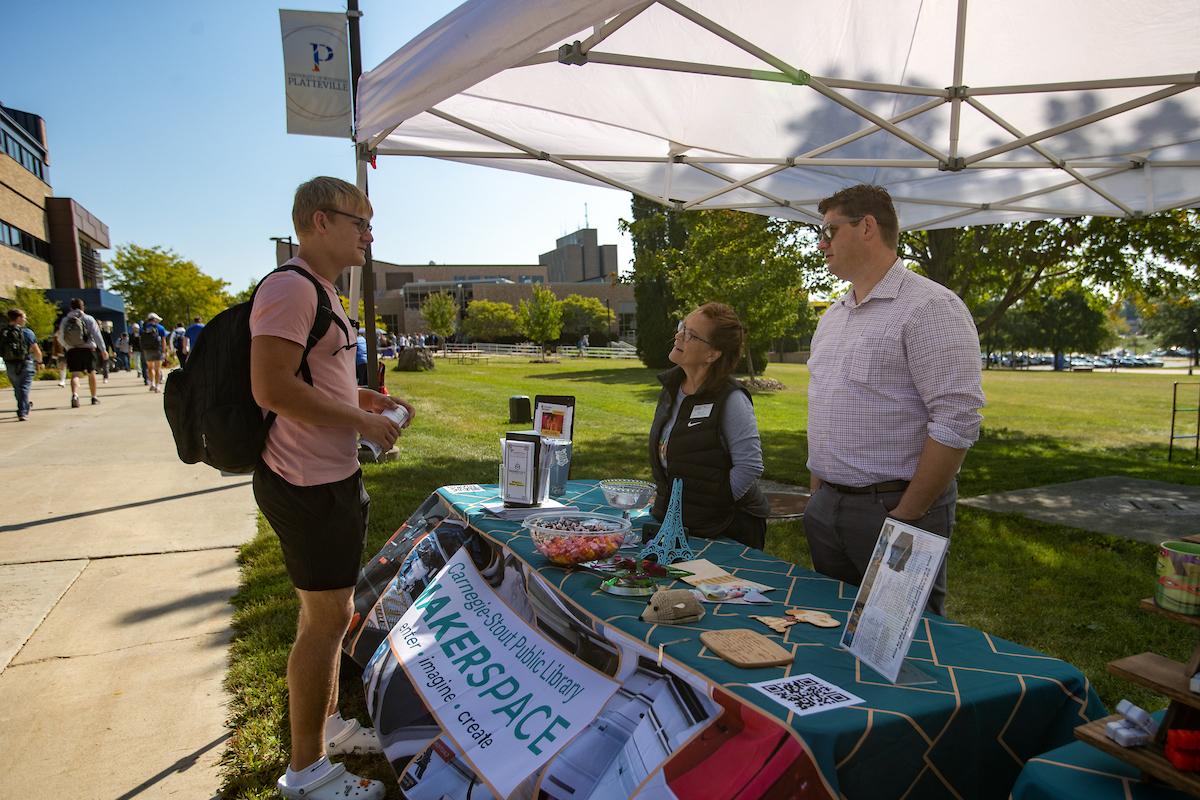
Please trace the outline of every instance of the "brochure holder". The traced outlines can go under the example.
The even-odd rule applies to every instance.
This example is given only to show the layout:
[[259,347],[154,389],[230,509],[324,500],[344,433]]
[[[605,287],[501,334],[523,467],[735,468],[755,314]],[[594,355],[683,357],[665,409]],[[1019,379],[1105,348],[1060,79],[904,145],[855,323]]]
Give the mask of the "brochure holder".
[[505,507],[530,507],[539,505],[546,497],[548,486],[548,474],[544,476],[543,471],[548,473],[549,463],[543,464],[543,452],[542,437],[533,432],[508,432],[503,443],[503,469],[501,485],[501,494]]

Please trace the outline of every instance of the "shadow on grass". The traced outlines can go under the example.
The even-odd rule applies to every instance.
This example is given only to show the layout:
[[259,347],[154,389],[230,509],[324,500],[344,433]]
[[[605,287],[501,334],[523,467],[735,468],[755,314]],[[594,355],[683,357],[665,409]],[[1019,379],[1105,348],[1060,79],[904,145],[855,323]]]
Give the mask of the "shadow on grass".
[[595,368],[574,370],[566,368],[554,373],[537,372],[525,376],[529,380],[561,381],[574,382],[589,382],[610,385],[641,385],[653,390],[656,397],[661,387],[656,377],[659,371],[646,368],[633,369],[626,367]]

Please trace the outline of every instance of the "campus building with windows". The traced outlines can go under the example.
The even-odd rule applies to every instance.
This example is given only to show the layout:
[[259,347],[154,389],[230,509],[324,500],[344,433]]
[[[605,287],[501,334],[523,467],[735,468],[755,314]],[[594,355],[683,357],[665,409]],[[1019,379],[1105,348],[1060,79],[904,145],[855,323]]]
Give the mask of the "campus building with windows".
[[74,199],[54,196],[50,181],[49,158],[45,122],[39,115],[0,105],[0,138],[4,147],[0,159],[0,246],[0,298],[14,298],[17,286],[44,290],[47,297],[65,310],[71,297],[82,297],[89,311],[99,319],[115,321],[118,329],[123,329],[124,301],[119,297],[104,290],[102,251],[111,248],[108,226]]
[[539,256],[539,264],[545,266],[549,283],[611,282],[612,276],[618,273],[617,245],[599,245],[597,230],[592,228],[583,228],[558,239],[555,249]]
[[[586,228],[558,239],[556,249],[540,256],[538,264],[520,265],[475,264],[467,265],[404,265],[374,259],[376,313],[390,332],[410,334],[428,331],[419,309],[429,295],[441,292],[453,295],[463,315],[472,300],[488,300],[518,306],[521,300],[531,298],[534,285],[547,287],[560,299],[572,294],[596,298],[614,313],[614,321],[609,335],[632,342],[636,326],[636,308],[632,286],[617,282],[617,262],[616,245],[597,245],[597,230]],[[277,239],[276,261],[282,263],[295,254],[295,245],[287,238]],[[349,295],[349,272],[344,272],[337,282],[338,292]]]

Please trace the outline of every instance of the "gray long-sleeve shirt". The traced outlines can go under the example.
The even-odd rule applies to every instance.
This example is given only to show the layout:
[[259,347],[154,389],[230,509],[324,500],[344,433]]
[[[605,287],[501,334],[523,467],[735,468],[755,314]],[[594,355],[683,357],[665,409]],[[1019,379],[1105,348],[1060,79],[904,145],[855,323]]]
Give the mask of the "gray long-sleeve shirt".
[[[731,457],[730,488],[734,499],[740,499],[764,471],[760,438],[752,404],[748,396],[739,390],[730,393],[726,401],[721,421],[720,438]],[[677,391],[670,416],[662,428],[661,441],[667,441],[675,424],[680,406],[686,395],[681,388]],[[661,464],[666,468],[665,448],[659,447]]]
[[92,316],[77,310],[72,310],[61,319],[56,336],[59,342],[65,349],[69,349],[64,337],[65,327],[67,318],[73,315],[82,317],[85,329],[88,335],[87,349],[106,351],[103,337],[96,321]]

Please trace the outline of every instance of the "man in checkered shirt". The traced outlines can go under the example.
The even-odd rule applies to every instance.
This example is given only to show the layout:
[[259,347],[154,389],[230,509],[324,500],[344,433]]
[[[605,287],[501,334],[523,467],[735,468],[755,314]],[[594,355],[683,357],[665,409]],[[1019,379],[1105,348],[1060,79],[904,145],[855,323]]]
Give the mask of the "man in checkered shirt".
[[[949,538],[953,527],[957,491],[956,476],[968,449],[978,438],[983,400],[978,334],[966,305],[950,290],[907,269],[898,257],[898,219],[889,194],[881,187],[858,185],[841,190],[818,204],[824,220],[819,241],[830,273],[852,284],[851,290],[834,302],[820,320],[811,346],[808,437],[812,495],[804,515],[804,526],[816,570],[852,584],[860,584],[884,520],[890,517]],[[926,609],[943,615],[946,593],[946,567],[943,561]]]

